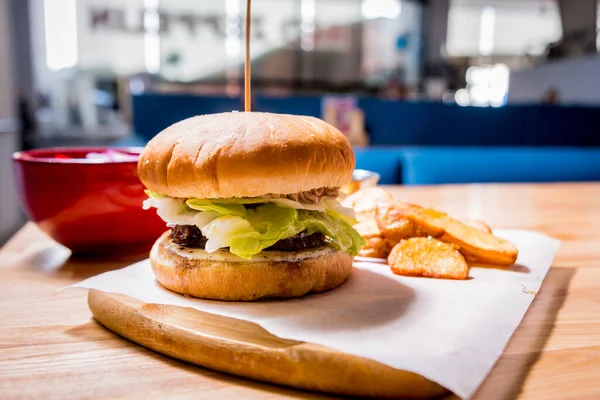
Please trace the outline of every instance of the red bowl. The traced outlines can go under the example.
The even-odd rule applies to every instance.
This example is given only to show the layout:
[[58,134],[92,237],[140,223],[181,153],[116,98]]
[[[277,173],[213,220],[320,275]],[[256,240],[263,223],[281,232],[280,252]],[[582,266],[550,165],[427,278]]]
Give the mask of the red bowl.
[[[165,223],[156,214],[155,210],[142,210],[142,203],[145,198],[144,188],[137,175],[137,161],[141,148],[114,149],[91,147],[87,148],[65,148],[41,149],[15,153],[13,157],[14,177],[20,200],[29,217],[48,235],[77,254],[109,255],[122,254],[137,254],[149,250],[156,239],[167,229]],[[116,152],[125,159],[111,159],[85,158],[89,153],[102,153],[107,151]]]

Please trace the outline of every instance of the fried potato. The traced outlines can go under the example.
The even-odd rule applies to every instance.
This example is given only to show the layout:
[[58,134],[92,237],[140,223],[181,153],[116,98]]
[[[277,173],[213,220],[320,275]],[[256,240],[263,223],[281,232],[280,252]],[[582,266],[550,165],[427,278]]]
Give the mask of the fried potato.
[[366,243],[360,250],[358,255],[363,257],[378,258],[387,258],[392,248],[392,244],[383,237],[376,221],[375,216],[378,208],[384,205],[391,204],[394,200],[392,195],[388,192],[378,187],[370,187],[358,191],[345,198],[341,203],[346,207],[350,207],[354,209],[356,219],[360,221],[353,226],[366,241]]
[[420,206],[407,203],[394,203],[381,206],[377,209],[376,216],[377,224],[382,236],[395,244],[401,240],[413,237],[427,237],[425,236],[439,237],[444,234],[444,230],[440,229],[436,231],[429,229],[425,231],[417,224],[404,214],[409,210],[414,210],[423,209]]
[[387,258],[392,248],[391,244],[382,237],[372,237],[367,239],[366,238],[366,243],[360,250],[358,254],[359,256],[373,258]]
[[382,236],[391,241],[395,244],[404,239],[414,236],[414,224],[402,215],[401,207],[396,204],[392,203],[383,205],[377,208],[375,216],[376,216],[376,224]]
[[351,181],[345,185],[340,188],[340,192],[350,195],[358,191],[360,188],[361,183],[358,181]]
[[[464,223],[452,218],[445,213],[432,209],[425,209],[410,207],[402,210],[403,215],[417,225],[420,230],[433,236],[437,237],[444,242],[456,244],[463,255],[468,259],[496,265],[511,265],[516,261],[518,254],[518,250],[510,243],[489,233],[465,224]],[[443,234],[438,236],[441,230]]]
[[464,224],[480,230],[488,233],[492,234],[493,232],[490,226],[483,222],[478,220],[461,220]]
[[369,217],[353,226],[366,241],[366,243],[359,251],[358,255],[363,257],[378,258],[387,258],[393,246],[391,243],[383,238],[374,217]]
[[401,275],[430,277],[448,279],[467,279],[469,274],[469,267],[463,256],[458,251],[456,246],[431,238],[421,238],[404,239],[393,248],[388,258],[388,263],[392,271],[396,274]]
[[374,217],[371,216],[364,219],[358,223],[353,226],[357,231],[360,235],[366,239],[374,237],[382,237],[382,234]]
[[342,206],[353,208],[358,221],[361,221],[371,216],[374,216],[378,207],[386,204],[393,203],[394,199],[390,193],[379,187],[370,187],[358,191],[345,198],[342,202]]

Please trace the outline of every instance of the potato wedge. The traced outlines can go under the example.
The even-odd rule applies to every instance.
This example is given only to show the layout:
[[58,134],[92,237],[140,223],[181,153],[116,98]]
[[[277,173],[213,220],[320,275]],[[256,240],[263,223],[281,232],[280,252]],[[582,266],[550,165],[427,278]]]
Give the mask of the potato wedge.
[[[403,215],[410,220],[422,231],[438,238],[444,242],[456,244],[459,248],[460,253],[464,255],[467,259],[498,265],[511,265],[516,261],[518,254],[518,250],[509,242],[452,218],[445,213],[432,209],[423,209],[412,207],[401,210]],[[438,235],[442,231],[443,235]]]
[[393,248],[388,258],[388,263],[392,271],[398,275],[430,277],[448,279],[467,279],[469,274],[469,267],[463,256],[458,251],[456,246],[431,238],[411,238],[400,242]]
[[354,225],[354,227],[362,237],[366,239],[374,237],[382,237],[382,234],[374,217],[370,217],[366,218]]
[[416,236],[414,233],[415,230],[412,221],[402,215],[402,206],[392,203],[383,205],[377,208],[375,216],[376,216],[376,223],[381,233],[381,235],[395,244],[401,240]]
[[483,222],[478,220],[461,220],[464,224],[475,228],[488,233],[493,234],[493,232],[490,226]]
[[381,232],[381,235],[390,241],[395,244],[401,240],[413,237],[428,237],[426,236],[439,237],[446,232],[442,229],[435,230],[431,229],[424,230],[405,214],[411,210],[419,210],[424,208],[417,205],[406,203],[394,203],[380,206],[377,210],[376,215],[377,224]]
[[390,253],[392,247],[390,243],[381,237],[372,237],[367,239],[366,238],[366,243],[360,250],[358,254],[359,256],[373,258],[382,258],[386,259]]

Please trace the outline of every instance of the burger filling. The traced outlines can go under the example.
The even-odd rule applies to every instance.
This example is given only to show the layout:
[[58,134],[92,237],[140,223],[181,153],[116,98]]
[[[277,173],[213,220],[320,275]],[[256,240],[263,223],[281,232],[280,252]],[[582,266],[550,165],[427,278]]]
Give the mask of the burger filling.
[[[289,238],[279,240],[273,245],[265,249],[265,251],[273,250],[274,251],[298,251],[319,248],[327,245],[327,239],[322,233],[316,232],[309,235],[304,231]],[[171,231],[171,237],[173,242],[181,246],[193,248],[205,249],[206,243],[208,240],[196,226],[190,225],[175,225]]]
[[294,194],[268,194],[260,197],[250,198],[189,199],[173,198],[147,191],[149,197],[144,203],[144,209],[156,208],[158,214],[171,228],[171,237],[173,242],[181,246],[203,249],[210,253],[225,248],[237,256],[247,259],[263,251],[298,251],[328,246],[356,255],[364,240],[352,226],[355,222],[352,210],[342,207],[337,199],[338,191],[334,188],[321,188]]

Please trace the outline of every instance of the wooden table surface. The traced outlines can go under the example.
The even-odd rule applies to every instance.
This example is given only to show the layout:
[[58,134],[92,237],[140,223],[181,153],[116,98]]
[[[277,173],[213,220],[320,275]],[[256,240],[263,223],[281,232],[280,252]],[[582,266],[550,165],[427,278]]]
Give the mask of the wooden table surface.
[[[136,398],[270,399],[275,398],[329,398],[322,396],[245,380],[193,366],[157,354],[117,337],[96,323],[88,310],[85,291],[59,289],[93,275],[130,264],[136,257],[120,260],[69,260],[69,252],[49,239],[32,224],[28,224],[0,250],[0,399],[45,399],[126,397]],[[425,205],[432,205],[457,217],[485,220],[495,227],[537,230],[562,240],[562,246],[541,289],[502,357],[477,394],[476,399],[600,399],[600,183],[575,184],[438,186],[434,187],[390,187],[397,198]]]

